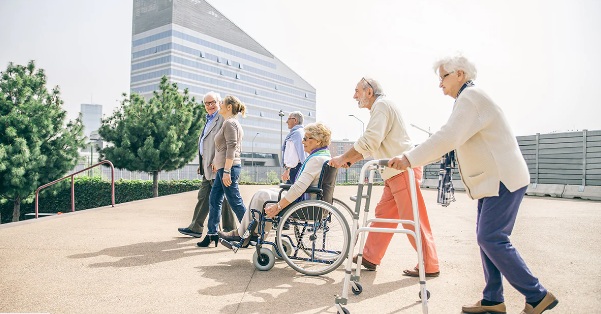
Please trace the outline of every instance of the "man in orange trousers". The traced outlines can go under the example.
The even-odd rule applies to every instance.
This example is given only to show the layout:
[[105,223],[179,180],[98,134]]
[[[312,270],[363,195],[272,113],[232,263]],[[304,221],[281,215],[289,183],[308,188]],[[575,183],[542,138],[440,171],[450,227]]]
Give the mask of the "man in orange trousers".
[[[347,167],[351,164],[370,156],[379,159],[391,158],[411,149],[412,145],[399,109],[392,101],[386,98],[378,81],[364,76],[356,85],[354,99],[358,101],[359,108],[367,108],[370,112],[370,119],[364,133],[350,149],[342,155],[331,159],[330,164],[335,167]],[[412,205],[410,195],[408,173],[386,167],[381,175],[384,180],[384,192],[375,210],[375,218],[381,218],[413,220]],[[438,259],[429,221],[428,215],[418,182],[421,177],[421,169],[415,169],[422,244],[426,276],[433,277],[440,275]],[[369,270],[375,270],[380,263],[394,234],[388,233],[369,233],[363,252],[362,265]],[[370,227],[380,227],[395,228],[395,224],[373,222]],[[404,270],[404,275],[416,277],[419,275],[415,268]],[[412,246],[416,248],[415,238],[408,236]],[[405,225],[406,229],[415,230],[412,226]]]

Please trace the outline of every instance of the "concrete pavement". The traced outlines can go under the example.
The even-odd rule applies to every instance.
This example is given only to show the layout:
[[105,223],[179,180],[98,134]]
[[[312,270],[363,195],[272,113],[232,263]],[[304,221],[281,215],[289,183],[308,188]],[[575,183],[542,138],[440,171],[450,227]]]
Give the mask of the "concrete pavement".
[[[195,203],[196,191],[146,200],[9,224],[0,226],[0,312],[77,313],[335,313],[334,298],[342,290],[343,267],[324,276],[312,277],[301,275],[279,260],[271,271],[263,272],[256,270],[252,264],[253,249],[242,249],[236,254],[222,246],[215,248],[197,248],[197,239],[180,235],[176,228],[188,226]],[[511,240],[540,281],[560,299],[559,305],[549,313],[599,313],[601,308],[601,202],[527,197],[523,203]],[[428,279],[427,286],[432,295],[429,304],[430,313],[460,313],[461,305],[479,300],[484,283],[475,233],[476,202],[471,200],[463,193],[456,193],[457,201],[446,208],[437,205],[435,190],[423,190],[441,262],[441,277]],[[353,313],[421,313],[418,279],[401,276],[402,270],[416,266],[416,255],[403,235],[396,235],[377,273],[362,271],[363,294],[350,296],[347,308]],[[525,300],[506,282],[505,291],[508,313],[520,313]],[[349,196],[356,194],[356,186],[337,186],[335,196],[352,206]],[[249,200],[253,193],[264,186],[241,186],[243,198]],[[381,187],[375,187],[371,209],[381,194]]]

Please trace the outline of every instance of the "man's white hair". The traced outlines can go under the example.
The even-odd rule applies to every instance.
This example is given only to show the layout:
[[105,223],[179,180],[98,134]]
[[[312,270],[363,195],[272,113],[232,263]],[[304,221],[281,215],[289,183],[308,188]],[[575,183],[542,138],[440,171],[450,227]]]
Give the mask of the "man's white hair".
[[363,89],[370,88],[372,88],[375,96],[377,97],[386,95],[385,94],[382,85],[376,80],[368,76],[364,76],[361,80],[362,85]]
[[211,92],[206,93],[203,98],[203,102],[204,102],[204,98],[208,96],[212,96],[216,101],[218,104],[222,99],[219,93],[213,91],[209,91]]
[[300,126],[301,125],[302,125],[304,121],[304,119],[303,114],[299,111],[292,111],[294,112],[290,112],[289,117],[295,118]]

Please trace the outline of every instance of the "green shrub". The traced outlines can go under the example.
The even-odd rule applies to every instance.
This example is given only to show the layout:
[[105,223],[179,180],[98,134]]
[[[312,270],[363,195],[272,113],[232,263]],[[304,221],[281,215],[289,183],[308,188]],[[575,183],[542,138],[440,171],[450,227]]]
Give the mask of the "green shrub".
[[[81,176],[74,179],[75,211],[111,205],[111,186],[110,181],[106,181],[98,177],[91,177]],[[70,184],[67,179],[59,184],[47,188],[41,191],[39,198],[39,213],[46,213],[71,212],[71,207]],[[152,187],[152,181],[148,180],[119,180],[115,182],[115,204],[129,202],[136,200],[152,198],[153,194]],[[168,181],[162,180],[158,182],[159,184],[159,196],[181,193],[198,189],[200,185],[201,180],[174,180]],[[2,223],[6,223],[12,220],[13,203],[6,200],[0,200],[0,210]],[[24,219],[26,214],[35,212],[35,197],[30,197],[21,204],[21,215],[20,220]]]

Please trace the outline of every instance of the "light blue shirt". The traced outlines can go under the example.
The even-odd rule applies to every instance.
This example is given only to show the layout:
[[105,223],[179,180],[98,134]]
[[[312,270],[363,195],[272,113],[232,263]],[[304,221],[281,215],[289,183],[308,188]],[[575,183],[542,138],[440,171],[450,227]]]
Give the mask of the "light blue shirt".
[[211,114],[207,114],[206,117],[206,121],[207,121],[203,129],[202,133],[200,137],[199,144],[199,152],[202,157],[203,155],[203,150],[202,150],[204,138],[205,136],[205,131],[212,123],[218,113],[217,111],[210,115]]

